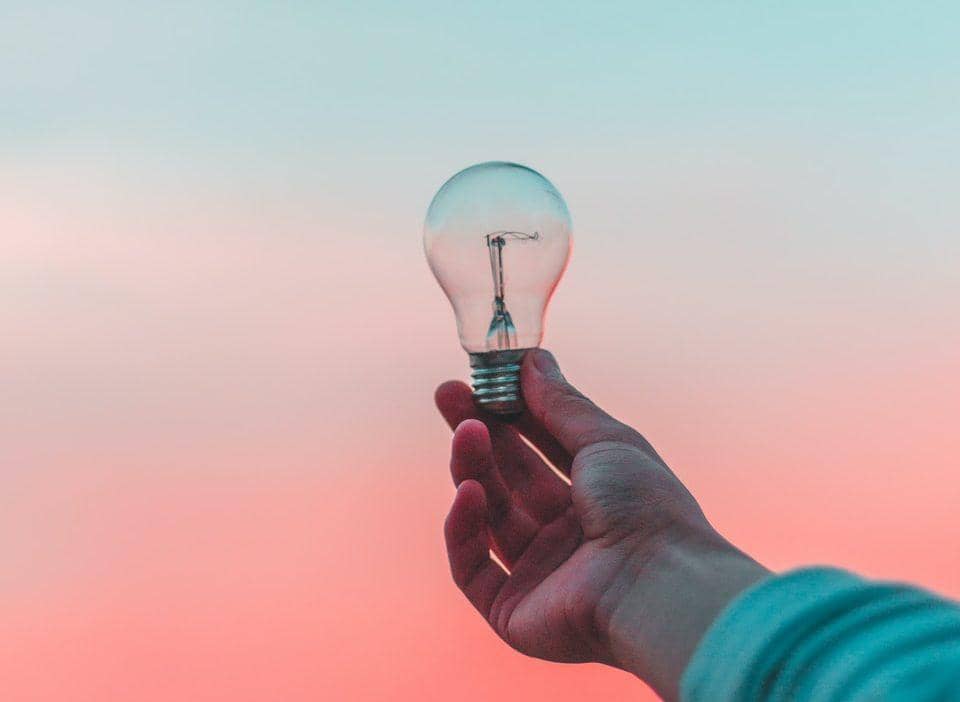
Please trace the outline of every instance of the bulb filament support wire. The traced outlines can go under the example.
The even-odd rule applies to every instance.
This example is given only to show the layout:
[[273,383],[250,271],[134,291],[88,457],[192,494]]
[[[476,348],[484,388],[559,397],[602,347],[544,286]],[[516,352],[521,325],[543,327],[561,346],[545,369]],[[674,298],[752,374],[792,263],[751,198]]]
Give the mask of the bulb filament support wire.
[[503,250],[508,240],[522,241],[537,241],[540,237],[539,232],[528,233],[509,230],[501,230],[487,234],[484,238],[489,251],[494,293],[493,316],[487,335],[487,348],[503,350],[516,347],[516,329],[505,303],[505,283]]

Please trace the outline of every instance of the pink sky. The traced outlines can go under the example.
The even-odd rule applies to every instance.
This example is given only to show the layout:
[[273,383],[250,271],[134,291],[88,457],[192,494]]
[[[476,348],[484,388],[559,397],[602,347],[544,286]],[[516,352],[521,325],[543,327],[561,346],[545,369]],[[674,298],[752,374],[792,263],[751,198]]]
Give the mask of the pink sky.
[[[461,598],[448,578],[440,527],[452,492],[446,470],[447,432],[430,404],[434,384],[468,372],[445,301],[421,259],[416,219],[399,220],[390,239],[347,218],[291,217],[282,202],[231,200],[232,207],[201,207],[182,196],[135,202],[120,185],[117,207],[90,185],[48,175],[18,186],[0,205],[7,244],[6,340],[0,359],[5,384],[0,579],[0,677],[18,700],[446,699],[453,689],[459,699],[578,699],[585,693],[635,700],[639,682],[598,666],[565,667],[525,659],[503,647]],[[699,215],[681,212],[663,225],[674,230],[625,267],[613,237],[594,236],[587,207],[572,265],[552,308],[547,340],[580,388],[646,433],[691,488],[722,531],[772,568],[829,562],[877,576],[910,579],[955,596],[960,594],[957,505],[958,320],[951,285],[932,264],[809,262],[815,247],[799,247],[786,262],[762,243],[765,223],[745,219],[729,250],[715,248],[709,265],[683,249]],[[705,190],[705,208],[730,207],[724,194]]]

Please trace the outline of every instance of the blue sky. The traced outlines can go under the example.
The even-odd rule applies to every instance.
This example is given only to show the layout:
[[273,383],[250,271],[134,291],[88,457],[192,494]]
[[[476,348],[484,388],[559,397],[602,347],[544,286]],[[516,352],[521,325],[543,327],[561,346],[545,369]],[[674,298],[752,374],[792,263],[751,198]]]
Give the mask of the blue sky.
[[956,162],[960,161],[960,48],[960,11],[954,3],[820,2],[775,6],[768,3],[327,3],[179,2],[162,4],[5,2],[0,10],[0,148],[0,165],[20,183],[40,172],[66,190],[99,184],[135,209],[146,199],[171,203],[264,197],[355,224],[368,237],[416,230],[434,189],[454,171],[474,162],[504,158],[536,166],[564,190],[578,223],[593,236],[614,240],[634,236],[631,222],[656,222],[661,203],[675,214],[689,192],[705,192],[724,207],[741,199],[744,210],[777,212],[844,257],[860,255],[872,239],[882,258],[904,254],[895,241],[909,227],[921,243],[906,255],[954,260]]

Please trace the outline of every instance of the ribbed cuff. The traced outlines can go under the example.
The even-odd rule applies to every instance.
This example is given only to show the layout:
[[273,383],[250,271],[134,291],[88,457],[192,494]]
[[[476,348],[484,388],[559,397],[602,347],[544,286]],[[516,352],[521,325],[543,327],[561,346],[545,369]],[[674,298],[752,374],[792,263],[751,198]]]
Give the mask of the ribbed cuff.
[[749,588],[725,608],[703,636],[681,679],[681,699],[685,702],[709,702],[764,699],[764,688],[795,644],[834,610],[845,610],[862,594],[865,581],[849,572],[831,568],[804,568],[766,579]]

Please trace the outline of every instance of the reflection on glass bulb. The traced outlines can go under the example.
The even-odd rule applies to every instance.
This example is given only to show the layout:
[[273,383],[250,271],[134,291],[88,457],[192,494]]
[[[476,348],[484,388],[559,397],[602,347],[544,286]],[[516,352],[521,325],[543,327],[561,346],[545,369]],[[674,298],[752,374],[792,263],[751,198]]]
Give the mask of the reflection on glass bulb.
[[475,401],[487,410],[511,415],[523,409],[519,385],[519,366],[525,351],[541,344],[545,308],[565,268],[570,252],[571,221],[565,202],[553,185],[536,171],[514,163],[490,162],[473,166],[454,175],[440,188],[429,206],[424,228],[424,247],[430,267],[454,308],[461,344],[468,353],[473,371]]

